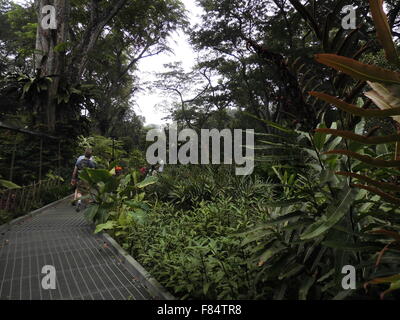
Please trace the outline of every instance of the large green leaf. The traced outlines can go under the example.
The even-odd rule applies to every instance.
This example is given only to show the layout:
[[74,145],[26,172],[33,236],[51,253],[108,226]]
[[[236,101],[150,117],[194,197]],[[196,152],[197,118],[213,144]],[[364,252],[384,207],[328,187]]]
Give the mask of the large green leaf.
[[367,190],[378,195],[390,203],[400,206],[400,198],[394,196],[390,194],[384,192],[374,187],[362,185],[360,184],[353,184],[352,186]]
[[91,182],[96,183],[103,182],[105,183],[112,178],[112,176],[108,170],[102,169],[92,169],[88,168],[83,171],[86,171],[89,178]]
[[98,224],[95,229],[95,233],[98,233],[104,230],[108,230],[113,229],[117,226],[117,222],[115,221],[110,220],[103,224]]
[[144,179],[144,180],[136,184],[135,187],[140,189],[143,188],[144,188],[157,182],[158,180],[158,178],[153,176],[151,176]]
[[391,84],[400,84],[400,73],[381,68],[374,65],[369,65],[365,64],[353,59],[333,54],[317,54],[315,58],[317,62],[324,64],[349,75],[356,79],[360,80],[377,82]]
[[336,98],[327,94],[320,92],[309,92],[309,94],[327,102],[334,105],[343,111],[362,117],[369,117],[367,118],[375,117],[386,118],[384,117],[399,116],[400,114],[400,107],[382,110],[364,109],[348,103],[342,100]]
[[295,135],[297,134],[296,131],[292,130],[272,121],[266,120],[267,119],[262,119],[252,114],[247,112],[242,112],[246,115],[253,118],[263,122],[272,127],[278,130],[286,133]]
[[341,171],[340,172],[336,172],[337,175],[339,175],[351,177],[355,178],[361,181],[367,182],[369,184],[379,188],[382,189],[394,192],[400,192],[400,185],[396,185],[396,184],[378,181],[370,178],[366,176],[349,172],[345,172]]
[[96,224],[101,223],[105,223],[107,221],[110,214],[110,210],[108,208],[100,207],[99,207],[96,213],[96,215],[94,219],[96,223]]
[[343,218],[343,216],[347,214],[356,197],[358,190],[347,188],[338,195],[339,202],[333,203],[327,208],[326,214],[321,217],[314,223],[308,227],[304,233],[299,237],[303,240],[308,240],[320,236],[331,228]]
[[384,291],[381,295],[381,299],[383,299],[386,294],[392,291],[400,289],[400,274],[396,275],[395,275],[382,278],[377,278],[367,282],[364,286],[366,289],[368,285],[373,284],[386,284],[386,283],[390,284],[390,286],[388,290]]
[[89,206],[84,212],[84,215],[87,220],[91,222],[95,220],[94,219],[96,215],[99,208],[99,206],[97,205],[91,205],[93,206]]
[[248,235],[246,234],[252,233],[259,230],[266,230],[268,227],[286,222],[292,220],[297,220],[302,217],[304,217],[304,212],[302,211],[295,211],[290,213],[289,213],[279,217],[275,219],[270,220],[270,221],[259,226],[253,229],[242,234],[238,234],[237,236],[244,235]]
[[296,263],[292,265],[288,265],[280,274],[278,278],[280,280],[282,280],[286,278],[289,278],[297,274],[298,273],[303,269],[304,269],[304,265]]
[[316,279],[314,276],[306,276],[306,277],[305,281],[304,279],[299,289],[299,300],[306,300],[307,298],[308,293],[314,283],[315,283]]
[[326,126],[325,124],[321,124],[317,127],[319,128],[315,130],[314,138],[314,142],[315,146],[318,150],[321,150],[323,147],[327,139],[327,133],[326,133],[322,130],[317,130],[326,128]]
[[248,245],[250,243],[261,240],[262,239],[266,239],[274,233],[274,230],[270,229],[262,228],[258,228],[255,230],[250,231],[252,232],[247,232],[244,234],[236,235],[239,236],[245,236],[246,234],[246,237],[242,240],[241,245],[244,246]]
[[331,150],[333,151],[329,151],[322,153],[325,154],[338,154],[345,155],[349,157],[352,157],[362,162],[372,166],[385,168],[389,168],[394,167],[392,168],[400,167],[400,160],[383,160],[371,157],[357,153],[347,150]]
[[0,179],[0,187],[3,187],[9,189],[14,189],[19,188],[21,187],[16,184],[10,181],[6,180]]
[[276,241],[273,245],[266,250],[265,249],[264,253],[260,256],[258,265],[261,266],[270,258],[276,254],[282,251],[287,249],[288,248],[280,243],[281,242]]
[[350,131],[341,130],[327,129],[324,128],[320,129],[316,129],[316,132],[318,132],[332,135],[337,136],[358,142],[365,144],[375,145],[379,144],[394,143],[400,141],[400,135],[397,134],[381,136],[367,137],[360,135],[354,134],[354,133]]

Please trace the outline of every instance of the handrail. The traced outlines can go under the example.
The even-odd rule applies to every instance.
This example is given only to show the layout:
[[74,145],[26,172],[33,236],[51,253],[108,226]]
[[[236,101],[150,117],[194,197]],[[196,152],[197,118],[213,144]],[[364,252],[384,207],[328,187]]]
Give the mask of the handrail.
[[56,137],[42,132],[37,132],[23,128],[18,128],[0,121],[0,128],[7,129],[9,130],[27,134],[32,135],[38,136],[42,137],[56,140],[60,140],[61,139],[60,137]]
[[29,211],[36,206],[40,205],[40,193],[43,188],[47,188],[54,187],[61,184],[61,181],[54,179],[48,179],[24,187],[2,190],[0,192],[0,210],[5,211],[9,213],[16,214],[24,213]]
[[[0,120],[0,129],[3,129],[39,137],[40,139],[39,167],[38,180],[42,180],[43,152],[43,141],[45,138],[52,139],[58,141],[58,155],[57,159],[58,163],[58,168],[60,171],[61,151],[61,145],[62,141],[61,137],[57,137],[46,133],[29,130],[25,128],[19,128],[5,123]],[[15,162],[16,152],[17,148],[15,139],[14,147],[12,152],[10,169],[9,180],[12,181],[13,177]]]

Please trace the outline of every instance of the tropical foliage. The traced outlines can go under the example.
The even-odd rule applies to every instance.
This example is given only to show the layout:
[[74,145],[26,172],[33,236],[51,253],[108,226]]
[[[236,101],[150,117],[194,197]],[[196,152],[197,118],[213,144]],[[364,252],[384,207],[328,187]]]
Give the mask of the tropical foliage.
[[[68,181],[75,159],[88,147],[92,148],[98,169],[85,169],[79,176],[91,189],[82,199],[91,203],[82,214],[95,226],[94,232],[108,232],[163,285],[179,299],[291,299],[308,300],[371,299],[398,299],[400,295],[400,116],[400,61],[398,52],[400,21],[400,2],[393,0],[348,1],[344,0],[316,1],[279,0],[267,1],[198,0],[197,4],[203,11],[200,23],[189,27],[181,1],[70,1],[72,10],[63,22],[70,25],[69,39],[53,48],[63,62],[60,71],[63,81],[57,82],[48,71],[46,61],[40,61],[40,72],[36,72],[37,51],[35,47],[37,20],[35,8],[0,0],[0,101],[1,107],[0,192],[12,192],[42,177]],[[133,111],[132,104],[139,87],[137,67],[140,60],[168,50],[168,36],[176,30],[185,30],[198,56],[193,70],[184,69],[182,63],[172,62],[157,74],[157,80],[146,85],[166,97],[164,106],[169,112],[167,119],[194,130],[255,128],[256,134],[254,174],[245,177],[237,176],[230,165],[168,165],[154,177],[138,169],[145,167],[146,133],[145,120]],[[341,25],[342,7],[353,4],[357,10],[355,29],[345,30]],[[344,266],[355,266],[356,289],[343,288]],[[62,190],[43,190],[43,203],[61,195]],[[3,221],[11,219],[8,211],[0,212]]]

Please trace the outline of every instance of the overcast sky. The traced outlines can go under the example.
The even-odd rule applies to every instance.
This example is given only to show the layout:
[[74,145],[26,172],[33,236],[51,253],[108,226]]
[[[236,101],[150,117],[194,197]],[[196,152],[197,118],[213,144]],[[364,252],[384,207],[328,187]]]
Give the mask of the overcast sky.
[[[186,35],[181,32],[172,34],[169,40],[170,46],[174,53],[165,53],[152,57],[146,58],[140,61],[138,76],[140,77],[140,81],[148,81],[155,80],[154,72],[161,72],[164,70],[163,65],[172,62],[181,61],[186,71],[189,71],[194,64],[195,63],[196,55],[190,46]],[[166,122],[161,119],[167,115],[167,114],[155,106],[165,99],[152,90],[147,92],[141,92],[134,97],[137,104],[134,108],[137,114],[143,115],[146,119],[145,124],[162,124]],[[200,19],[201,9],[196,5],[194,0],[182,0],[188,12],[189,20],[192,24],[200,23]]]

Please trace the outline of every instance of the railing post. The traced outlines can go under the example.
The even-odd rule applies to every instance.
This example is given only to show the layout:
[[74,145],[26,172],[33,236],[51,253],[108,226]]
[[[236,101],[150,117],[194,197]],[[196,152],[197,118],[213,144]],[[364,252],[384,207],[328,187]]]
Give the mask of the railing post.
[[22,188],[22,189],[20,193],[20,198],[18,202],[19,206],[18,209],[18,211],[23,211],[24,209],[24,202],[25,188]]
[[43,145],[43,139],[41,136],[40,141],[40,148],[39,165],[39,181],[41,181],[42,177],[42,161]]
[[23,208],[24,212],[27,210],[29,201],[30,193],[30,192],[29,188],[25,187],[24,188],[26,191],[25,199]]
[[11,164],[10,169],[10,173],[9,180],[12,181],[13,177],[13,173],[15,162],[16,147],[17,143],[17,139],[15,139],[14,142],[14,146],[12,154]]
[[4,210],[5,206],[4,205],[4,191],[2,192],[0,192],[0,210]]
[[10,198],[10,191],[7,191],[7,198],[6,202],[5,211],[8,211],[8,209]]
[[32,198],[32,203],[36,205],[36,183],[35,181],[33,185]]
[[58,175],[61,175],[61,140],[59,140],[58,145]]

